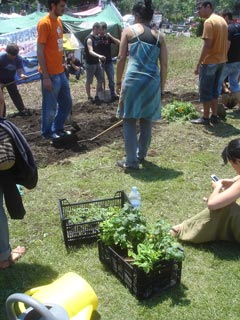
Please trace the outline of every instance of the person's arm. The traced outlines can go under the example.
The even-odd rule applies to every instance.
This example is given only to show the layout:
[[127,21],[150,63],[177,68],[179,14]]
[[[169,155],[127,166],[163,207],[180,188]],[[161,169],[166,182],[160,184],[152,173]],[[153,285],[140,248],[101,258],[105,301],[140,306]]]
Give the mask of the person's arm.
[[87,41],[87,45],[90,56],[91,54],[94,58],[95,57],[99,59],[103,62],[106,60],[106,57],[95,52],[94,52],[92,44],[92,40],[89,38]]
[[231,41],[228,40],[227,43],[227,53],[229,50],[231,45]]
[[211,195],[209,196],[208,201],[208,208],[211,210],[216,210],[227,206],[236,201],[240,196],[240,179],[238,179],[233,183],[228,188],[223,190],[224,186],[224,180],[220,180],[215,183],[214,184],[214,189]]
[[122,78],[126,62],[127,55],[128,49],[128,28],[127,28],[123,30],[123,32],[121,38],[119,50],[118,59],[116,70],[116,89],[118,94],[120,93],[121,87]]
[[71,60],[70,59],[70,64],[73,68],[74,70],[79,71],[80,69],[80,67],[75,65],[75,63]]
[[42,71],[43,82],[43,86],[48,90],[51,90],[52,88],[52,83],[47,70],[44,54],[44,50],[45,44],[41,43],[37,43],[37,56],[40,67]]
[[4,113],[4,98],[2,88],[0,88],[0,117],[3,117]]
[[19,77],[19,78],[24,79],[28,78],[27,77],[23,72],[23,61],[22,57],[18,55],[16,58],[16,63],[17,73]]
[[195,69],[194,73],[197,75],[199,74],[200,65],[201,65],[210,49],[211,49],[212,45],[212,40],[210,39],[204,39],[203,38],[204,42],[201,52],[200,57]]
[[22,74],[22,69],[20,68],[21,69],[17,69],[18,76],[22,79],[26,79],[27,78],[27,74],[26,76],[23,72]]
[[116,38],[109,33],[107,33],[107,34],[113,42],[117,45],[121,44],[120,43],[120,40]]
[[168,54],[165,39],[163,35],[161,33],[160,38],[160,44],[161,46],[159,58],[160,65],[161,79],[161,94],[164,94],[165,86],[167,77],[168,61]]

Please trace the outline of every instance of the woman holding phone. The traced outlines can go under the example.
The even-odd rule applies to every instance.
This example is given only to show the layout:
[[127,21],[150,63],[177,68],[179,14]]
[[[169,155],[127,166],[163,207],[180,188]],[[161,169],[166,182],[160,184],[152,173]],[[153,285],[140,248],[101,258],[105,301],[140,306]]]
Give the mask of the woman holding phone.
[[173,227],[171,231],[172,235],[180,240],[193,243],[201,243],[220,240],[229,241],[240,242],[240,207],[238,203],[240,196],[240,139],[234,139],[226,146],[222,153],[224,164],[230,163],[237,174],[237,176],[231,179],[220,179],[216,182],[212,182],[213,191],[210,195],[207,201],[207,208],[193,217],[184,221],[180,224]]

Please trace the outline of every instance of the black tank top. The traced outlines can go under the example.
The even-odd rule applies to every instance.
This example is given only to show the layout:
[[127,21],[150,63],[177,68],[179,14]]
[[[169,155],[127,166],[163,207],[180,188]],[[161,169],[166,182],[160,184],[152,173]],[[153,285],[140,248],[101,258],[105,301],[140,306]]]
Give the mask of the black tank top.
[[[139,37],[140,41],[144,41],[143,42],[155,45],[157,42],[157,40],[153,35],[151,31],[151,28],[149,26],[143,25],[144,31],[142,34],[138,35],[138,39]],[[136,42],[138,41],[137,37],[135,37],[129,42],[132,43]],[[160,43],[158,43],[159,48],[160,47]]]
[[99,37],[91,34],[89,34],[85,39],[84,45],[85,49],[85,59],[87,64],[97,64],[99,63],[99,59],[98,58],[93,56],[89,54],[89,52],[87,44],[87,40],[90,39],[92,40],[92,45],[94,53],[95,52],[97,52],[96,48],[97,48],[99,40]]

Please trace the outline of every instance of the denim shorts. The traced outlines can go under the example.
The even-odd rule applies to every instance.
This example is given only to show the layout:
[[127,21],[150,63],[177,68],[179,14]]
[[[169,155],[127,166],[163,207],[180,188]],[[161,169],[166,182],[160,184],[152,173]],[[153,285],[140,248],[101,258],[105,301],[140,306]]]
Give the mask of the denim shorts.
[[232,93],[239,92],[240,90],[239,80],[240,72],[240,62],[234,62],[230,63],[226,63],[223,70],[222,76],[219,83],[219,90],[220,94],[222,90],[222,85],[225,79],[228,78],[228,82]]
[[221,77],[225,63],[220,63],[222,64],[203,64],[200,66],[199,81],[199,88],[200,102],[206,102],[217,99],[219,95],[219,88],[218,90],[219,81]]
[[94,75],[95,76],[98,82],[103,82],[103,70],[100,64],[100,63],[98,64],[87,64],[86,67],[86,80],[87,84],[92,84],[93,80]]

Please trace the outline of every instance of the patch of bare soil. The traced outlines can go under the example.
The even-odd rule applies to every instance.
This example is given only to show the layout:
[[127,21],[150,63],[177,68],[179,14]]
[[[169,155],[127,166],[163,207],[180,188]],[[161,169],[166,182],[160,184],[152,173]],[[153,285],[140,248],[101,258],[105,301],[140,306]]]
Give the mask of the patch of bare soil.
[[[9,118],[9,120],[16,124],[27,140],[31,148],[38,165],[42,167],[67,158],[76,155],[87,152],[93,149],[106,144],[111,143],[114,139],[118,139],[122,137],[122,132],[121,128],[117,128],[102,136],[92,142],[85,142],[79,143],[78,141],[92,138],[111,126],[119,120],[115,118],[116,110],[116,105],[114,104],[108,105],[104,103],[100,107],[90,103],[79,103],[73,107],[73,113],[70,119],[75,122],[71,126],[71,121],[67,122],[65,129],[71,131],[72,135],[65,138],[60,138],[53,143],[49,140],[42,138],[40,130],[41,126],[41,109],[35,110],[31,110],[32,114],[31,116],[22,117],[18,115]],[[76,130],[76,123],[79,128],[80,129]]]
[[[73,100],[73,110],[71,119],[75,122],[71,126],[71,121],[66,124],[66,129],[73,132],[72,136],[56,144],[51,144],[49,140],[41,138],[41,95],[39,82],[20,86],[19,89],[22,95],[26,107],[30,109],[33,115],[22,117],[16,114],[16,109],[11,104],[10,98],[6,95],[7,115],[8,119],[17,125],[27,140],[31,148],[37,163],[40,168],[65,159],[72,156],[76,156],[112,142],[122,138],[122,125],[106,133],[92,142],[85,142],[79,143],[78,141],[92,138],[99,134],[119,121],[115,116],[118,102],[110,103],[102,103],[99,107],[95,104],[87,102],[83,82],[77,82],[70,82]],[[184,94],[183,96],[167,92],[163,99],[163,105],[172,101],[181,99],[185,101],[190,101],[195,100],[199,97],[194,93]],[[76,130],[76,123],[79,127],[79,130]]]

